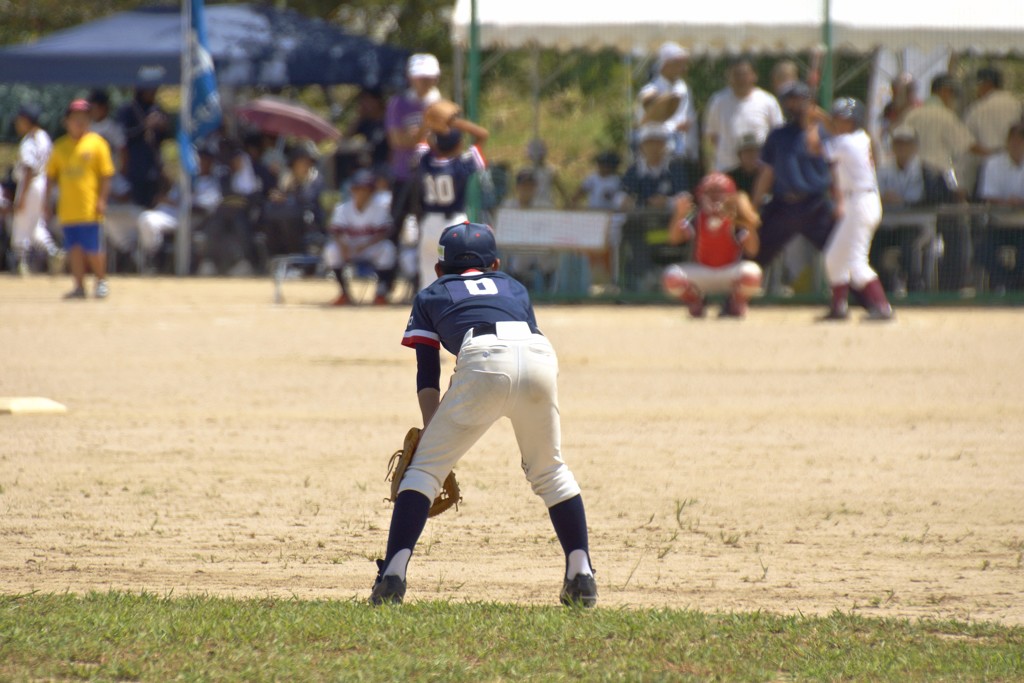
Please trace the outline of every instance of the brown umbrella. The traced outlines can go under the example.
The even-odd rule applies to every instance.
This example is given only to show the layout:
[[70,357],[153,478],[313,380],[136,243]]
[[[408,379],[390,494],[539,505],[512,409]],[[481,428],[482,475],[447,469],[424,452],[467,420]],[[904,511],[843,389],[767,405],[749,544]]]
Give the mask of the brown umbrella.
[[264,132],[278,135],[309,139],[317,143],[340,138],[340,133],[332,124],[303,106],[280,100],[265,97],[253,100],[236,108],[235,112],[238,117]]

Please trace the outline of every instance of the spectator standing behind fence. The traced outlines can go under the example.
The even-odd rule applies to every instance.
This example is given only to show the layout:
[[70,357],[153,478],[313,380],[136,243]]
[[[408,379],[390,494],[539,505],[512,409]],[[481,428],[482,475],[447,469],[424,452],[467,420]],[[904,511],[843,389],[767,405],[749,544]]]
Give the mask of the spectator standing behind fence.
[[640,103],[637,107],[636,121],[639,126],[647,122],[644,118],[645,110],[643,103],[650,98],[670,94],[678,98],[678,105],[664,122],[668,127],[670,132],[669,142],[670,156],[683,159],[689,163],[696,163],[699,159],[699,141],[697,115],[693,102],[692,92],[685,80],[689,66],[689,53],[685,48],[674,42],[664,42],[659,49],[657,63],[657,75],[640,90],[638,97]]
[[35,103],[20,106],[15,118],[15,130],[21,138],[14,168],[14,179],[17,184],[13,201],[13,215],[10,245],[16,262],[15,266],[19,275],[27,275],[30,271],[30,250],[34,244],[45,249],[50,259],[50,270],[55,273],[63,264],[62,253],[55,243],[43,218],[45,212],[47,180],[46,171],[53,147],[50,137],[39,125],[41,110]]
[[757,138],[756,134],[749,133],[742,136],[737,146],[738,165],[730,169],[726,173],[735,183],[738,191],[745,193],[748,198],[753,195],[753,186],[760,169],[761,140]]
[[[989,276],[989,286],[996,294],[1003,294],[1008,289],[1020,290],[1024,285],[1024,225],[1019,225],[1019,219],[1015,218],[1013,222],[1000,221],[994,226],[992,219],[979,242],[979,259]],[[978,194],[980,199],[993,206],[1024,209],[1024,122],[1012,125],[1007,135],[1005,150],[988,158],[982,168]]]
[[618,172],[618,168],[621,162],[619,155],[613,151],[606,151],[598,154],[594,157],[596,169],[586,176],[571,201],[571,205],[575,207],[586,197],[586,209],[610,211],[616,209],[616,198],[621,188],[622,179]]
[[964,116],[964,123],[977,142],[975,161],[979,169],[986,159],[1005,150],[1007,134],[1011,126],[1024,120],[1024,105],[1019,98],[1003,89],[1003,75],[1000,70],[990,67],[978,69],[976,76],[976,100],[967,107]]
[[623,224],[621,243],[627,259],[623,285],[634,290],[652,270],[654,247],[660,233],[663,241],[667,240],[666,222],[675,197],[689,188],[684,163],[679,159],[670,159],[666,145],[670,132],[666,126],[656,123],[643,125],[637,132],[639,154],[623,175],[621,189],[617,201],[618,209],[629,212]]
[[131,200],[137,206],[147,208],[152,206],[163,172],[161,145],[170,135],[169,118],[156,101],[157,88],[140,86],[136,88],[132,99],[119,109],[116,119],[125,135],[125,152],[122,170],[131,187]]
[[756,180],[752,199],[755,206],[761,207],[760,247],[755,261],[764,269],[768,267],[793,237],[802,233],[819,251],[824,249],[834,224],[834,208],[830,196],[832,179],[828,163],[820,149],[810,142],[821,138],[822,132],[810,99],[810,90],[804,82],[794,81],[785,87],[781,95],[786,124],[769,132],[761,153],[761,169]]
[[271,191],[261,223],[266,235],[267,253],[272,256],[286,254],[303,253],[324,229],[324,210],[321,203],[321,197],[324,190],[324,183],[317,167],[317,158],[306,145],[300,145],[290,152],[288,169],[281,175],[277,187]]
[[[916,207],[933,207],[952,201],[952,195],[946,185],[942,170],[923,162],[919,155],[916,134],[908,126],[898,126],[890,133],[893,158],[879,166],[877,175],[883,209],[898,209]],[[938,249],[938,237],[916,225],[904,225],[894,224],[877,233],[872,243],[870,262],[874,265],[888,291],[898,293],[925,289],[926,263],[930,263]],[[893,248],[899,249],[899,257],[896,263],[889,263],[884,257],[885,252]]]
[[107,143],[101,136],[90,131],[89,103],[82,98],[71,102],[66,112],[65,123],[67,134],[57,140],[47,166],[47,178],[58,186],[59,194],[57,214],[62,226],[74,287],[64,299],[82,299],[86,297],[84,282],[87,266],[96,278],[94,296],[102,300],[110,294],[106,276],[106,260],[102,242],[100,225],[107,205],[114,168]]
[[427,131],[423,123],[423,113],[427,106],[442,98],[437,86],[441,72],[438,60],[433,54],[413,54],[409,59],[406,71],[409,87],[405,92],[390,97],[385,114],[385,123],[390,153],[390,172],[392,179],[392,192],[391,213],[393,221],[393,239],[396,243],[407,217],[419,213],[419,185],[416,172],[418,158],[417,147],[425,139]]
[[530,170],[536,183],[536,190],[534,200],[534,206],[538,208],[552,208],[556,206],[555,195],[556,191],[564,204],[569,204],[571,199],[554,166],[547,161],[548,151],[547,145],[539,137],[528,142],[526,154]]
[[713,170],[724,172],[738,164],[737,147],[739,140],[746,134],[755,134],[759,141],[763,141],[771,130],[783,124],[783,118],[779,103],[773,95],[756,86],[757,76],[750,57],[742,56],[733,60],[728,69],[728,87],[715,93],[709,102],[705,116],[704,134],[713,152]]
[[339,286],[339,294],[330,304],[336,306],[343,306],[353,303],[345,270],[347,266],[368,266],[373,269],[377,277],[374,305],[385,305],[395,277],[397,260],[397,247],[391,240],[391,220],[389,204],[374,199],[376,178],[369,169],[359,169],[352,177],[350,183],[351,198],[335,206],[328,227],[329,240],[324,251],[325,262],[334,274]]
[[918,139],[920,154],[923,160],[947,173],[950,179],[950,186],[956,180],[956,194],[960,197],[966,199],[971,197],[973,188],[958,175],[968,161],[968,152],[982,152],[970,131],[957,115],[956,108],[959,95],[959,85],[949,74],[940,74],[933,79],[931,85],[931,95],[923,105],[907,112],[902,122],[916,133]]

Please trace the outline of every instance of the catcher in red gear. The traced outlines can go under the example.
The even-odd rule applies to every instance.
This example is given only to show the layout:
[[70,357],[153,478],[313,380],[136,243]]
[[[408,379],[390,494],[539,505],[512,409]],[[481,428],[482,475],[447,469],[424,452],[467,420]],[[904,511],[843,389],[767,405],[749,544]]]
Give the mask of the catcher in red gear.
[[684,302],[693,318],[705,316],[708,295],[726,294],[727,298],[721,309],[720,317],[744,317],[749,299],[761,293],[762,272],[759,266],[747,258],[756,255],[759,246],[757,230],[760,226],[760,219],[746,194],[738,191],[733,180],[724,174],[715,172],[705,176],[696,188],[696,207],[692,196],[685,194],[676,199],[673,216],[669,228],[669,242],[676,245],[694,240],[691,261],[667,267],[662,276],[663,289],[669,295]]

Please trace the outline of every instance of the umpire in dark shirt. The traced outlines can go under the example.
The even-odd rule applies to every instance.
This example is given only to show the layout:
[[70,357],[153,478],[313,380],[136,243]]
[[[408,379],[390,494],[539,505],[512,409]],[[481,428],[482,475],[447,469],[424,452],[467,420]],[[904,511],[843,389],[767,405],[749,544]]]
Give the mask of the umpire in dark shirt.
[[832,179],[830,168],[821,147],[822,129],[815,119],[808,86],[796,80],[785,85],[779,96],[786,121],[784,125],[771,131],[765,141],[761,154],[762,167],[755,183],[752,201],[761,208],[760,248],[755,260],[761,267],[767,267],[795,235],[802,234],[820,251],[825,247],[835,222],[834,207],[831,197]]

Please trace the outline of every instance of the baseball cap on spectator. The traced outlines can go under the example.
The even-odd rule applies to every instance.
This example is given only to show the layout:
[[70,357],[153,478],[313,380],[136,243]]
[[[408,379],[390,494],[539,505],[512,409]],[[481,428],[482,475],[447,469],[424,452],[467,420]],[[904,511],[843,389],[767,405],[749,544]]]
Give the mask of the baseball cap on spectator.
[[992,67],[982,67],[977,70],[976,75],[976,80],[980,83],[988,83],[998,88],[1002,87],[1003,80],[1001,72],[997,69]]
[[18,110],[16,116],[24,118],[31,122],[34,125],[38,123],[42,113],[41,109],[37,103],[23,103]]
[[94,89],[89,94],[87,101],[92,104],[102,106],[108,106],[110,102],[109,94],[104,89]]
[[659,65],[669,61],[685,59],[689,58],[689,51],[675,42],[670,41],[662,44],[659,49],[658,58]]
[[436,78],[440,76],[440,66],[438,60],[434,55],[427,53],[413,54],[409,59],[407,67],[407,75],[412,78],[421,77],[425,77]]
[[613,167],[618,167],[621,162],[620,156],[616,152],[608,150],[600,153],[595,156],[594,160],[597,164],[610,166]]
[[639,128],[637,137],[639,142],[642,143],[651,140],[667,140],[670,133],[668,129],[664,124],[658,123],[650,123],[644,125]]
[[90,103],[85,99],[75,99],[68,105],[67,110],[68,114],[75,112],[88,112],[92,109]]
[[804,99],[809,99],[811,94],[810,89],[807,84],[801,81],[790,81],[782,86],[779,95],[779,99],[783,99],[793,97]]
[[376,182],[376,178],[374,174],[370,169],[363,168],[356,171],[352,176],[350,182],[350,187],[370,187],[374,186]]
[[917,136],[915,130],[911,127],[904,124],[895,127],[890,134],[893,141],[902,141],[917,142]]

